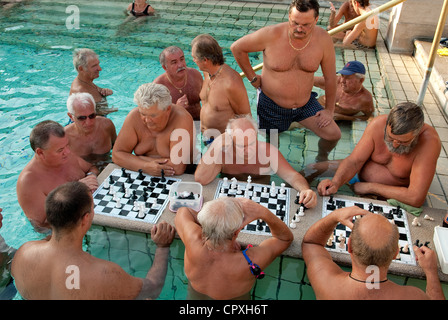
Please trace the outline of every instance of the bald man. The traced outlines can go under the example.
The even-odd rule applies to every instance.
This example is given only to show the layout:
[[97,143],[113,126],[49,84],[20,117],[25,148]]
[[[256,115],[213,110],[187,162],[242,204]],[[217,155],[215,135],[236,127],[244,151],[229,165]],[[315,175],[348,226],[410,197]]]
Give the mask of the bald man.
[[[399,234],[396,226],[392,224],[384,217],[353,206],[336,210],[324,218],[315,223],[305,234],[302,244],[303,257],[307,267],[307,273],[317,299],[379,300],[430,299],[445,299],[438,276],[437,261],[435,252],[424,246],[420,248],[414,245],[413,249],[417,259],[426,276],[427,284],[426,293],[418,288],[410,286],[402,286],[388,280],[387,274],[390,263],[396,256],[398,252],[398,242]],[[329,253],[325,248],[326,242],[339,222],[353,230],[347,243],[352,262],[352,269],[350,273],[342,270],[332,259]],[[353,217],[360,215],[353,224]]]

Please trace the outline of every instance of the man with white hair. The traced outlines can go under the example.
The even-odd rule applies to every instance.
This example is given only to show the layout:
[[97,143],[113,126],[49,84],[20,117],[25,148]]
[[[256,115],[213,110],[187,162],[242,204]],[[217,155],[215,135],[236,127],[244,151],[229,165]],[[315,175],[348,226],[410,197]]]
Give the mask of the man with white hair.
[[147,83],[140,86],[135,93],[133,98],[138,106],[129,112],[118,135],[112,154],[112,159],[115,164],[134,171],[140,170],[153,176],[160,176],[163,169],[166,176],[179,175],[184,173],[188,164],[192,164],[193,148],[193,120],[188,111],[184,108],[172,103],[170,92],[166,86],[153,83]]
[[[175,219],[175,227],[185,246],[184,262],[186,275],[189,281],[189,289],[187,299],[250,299],[249,293],[256,280],[264,276],[263,270],[277,257],[290,246],[294,238],[288,226],[266,208],[249,199],[241,198],[219,198],[206,203],[198,214],[191,209],[183,207],[178,210]],[[255,247],[250,246],[245,250],[241,251],[241,247],[237,240],[240,230],[249,223],[257,219],[261,219],[269,225],[272,236]]]
[[[214,180],[216,176],[220,173],[235,177],[239,180],[246,180],[249,174],[255,182],[268,183],[272,174],[276,174],[287,183],[299,192],[300,190],[299,202],[304,204],[308,208],[314,207],[317,203],[317,196],[315,192],[311,190],[308,183],[305,178],[290,165],[278,149],[271,144],[263,141],[259,141],[257,137],[258,128],[254,119],[249,115],[237,116],[229,121],[225,132],[216,138],[211,145],[200,161],[195,172],[195,180],[199,182],[203,185],[207,185]],[[264,181],[260,181],[265,177]]]
[[93,50],[85,48],[75,50],[73,57],[73,65],[78,74],[72,83],[70,90],[70,94],[78,92],[87,92],[91,94],[95,101],[95,107],[97,115],[105,116],[110,113],[118,111],[118,108],[113,108],[109,107],[106,97],[113,94],[112,89],[101,88],[92,82],[99,77],[99,72],[102,71],[98,55]]
[[[372,94],[363,86],[366,70],[364,65],[358,61],[348,61],[341,70],[336,73],[341,74],[337,79],[337,84],[336,99],[334,115],[334,120],[346,120],[350,121],[357,120],[368,120],[373,115],[374,109]],[[314,86],[325,89],[325,81],[323,77],[314,77]],[[318,100],[320,104],[324,105],[327,97],[323,94]]]
[[93,96],[89,93],[75,93],[69,96],[67,103],[68,115],[71,119],[72,123],[65,127],[65,131],[68,138],[71,151],[83,158],[85,160],[97,166],[97,168],[104,167],[111,158],[110,153],[117,136],[115,126],[111,120],[101,116],[97,117],[95,110],[95,104]]

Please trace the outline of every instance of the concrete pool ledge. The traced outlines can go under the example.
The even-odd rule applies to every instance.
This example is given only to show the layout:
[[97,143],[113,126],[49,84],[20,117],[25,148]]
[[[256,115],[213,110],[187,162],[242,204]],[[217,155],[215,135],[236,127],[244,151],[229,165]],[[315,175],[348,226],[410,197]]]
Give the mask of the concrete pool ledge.
[[[434,227],[441,225],[446,212],[443,210],[425,207],[419,219],[422,225],[418,227],[410,225],[414,216],[406,213],[411,235],[411,238],[414,243],[417,239],[422,243],[429,241],[431,248],[434,248],[433,239]],[[315,208],[306,210],[305,214],[297,225],[297,229],[291,229],[294,235],[294,240],[290,247],[283,253],[284,255],[297,258],[302,258],[301,242],[308,228],[322,217],[322,197],[318,196],[318,204]],[[137,222],[121,219],[114,217],[108,217],[96,214],[92,224],[145,233],[149,233],[153,225],[145,222]],[[419,266],[410,265],[394,262],[393,261],[389,269],[389,273],[401,276],[406,276],[414,278],[424,278],[424,274]],[[248,244],[257,245],[269,237],[256,235],[241,232],[238,239],[244,247]],[[203,192],[204,202],[213,200],[216,189],[218,185],[219,179],[215,179],[212,183],[203,187]],[[351,266],[349,254],[330,252],[334,261],[341,265]],[[174,226],[175,213],[171,212],[167,206],[158,221],[165,221]],[[114,169],[121,168],[114,164],[109,164],[98,177],[99,184],[108,176]],[[295,190],[291,190],[290,199],[290,213],[291,217],[296,211],[298,207],[294,202],[296,194]],[[387,205],[387,202],[368,199],[364,199],[345,196],[338,197],[349,199],[360,199],[357,201],[371,202],[375,205]],[[194,181],[194,176],[189,174],[185,174],[177,177],[184,181]],[[439,266],[439,279],[444,282],[448,282],[448,275],[443,273]],[[425,213],[432,217],[435,221],[423,220]]]

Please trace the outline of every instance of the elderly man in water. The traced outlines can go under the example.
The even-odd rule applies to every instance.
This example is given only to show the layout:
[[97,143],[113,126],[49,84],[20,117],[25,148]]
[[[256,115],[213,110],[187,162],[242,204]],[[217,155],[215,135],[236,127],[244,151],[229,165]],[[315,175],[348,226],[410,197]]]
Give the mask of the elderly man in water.
[[68,138],[71,151],[83,158],[85,160],[95,165],[99,168],[111,161],[111,150],[117,136],[115,127],[113,123],[110,119],[97,115],[95,111],[95,103],[92,95],[88,93],[74,93],[68,97],[67,103],[68,115],[73,123],[65,127],[65,131]]

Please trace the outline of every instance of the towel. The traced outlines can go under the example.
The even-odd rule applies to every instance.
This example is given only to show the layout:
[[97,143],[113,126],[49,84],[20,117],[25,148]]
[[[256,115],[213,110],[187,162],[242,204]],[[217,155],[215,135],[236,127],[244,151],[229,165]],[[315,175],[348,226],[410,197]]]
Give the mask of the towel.
[[389,205],[394,206],[401,206],[399,207],[405,210],[409,213],[413,215],[418,217],[423,211],[423,207],[418,208],[416,207],[411,206],[394,199],[388,199],[387,201]]

